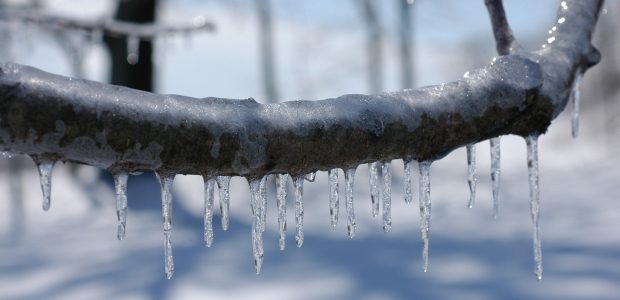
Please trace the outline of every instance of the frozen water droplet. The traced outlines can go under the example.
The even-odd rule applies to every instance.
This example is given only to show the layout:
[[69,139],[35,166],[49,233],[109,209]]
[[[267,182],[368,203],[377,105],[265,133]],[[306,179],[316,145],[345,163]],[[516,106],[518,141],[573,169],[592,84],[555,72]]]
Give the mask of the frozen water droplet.
[[117,240],[123,240],[125,236],[126,228],[126,221],[128,204],[127,203],[127,197],[126,193],[128,176],[127,172],[121,171],[113,175],[115,184],[116,202],[116,210],[118,223],[117,230]]
[[252,228],[252,239],[254,258],[256,273],[260,274],[264,255],[263,238],[264,229],[265,225],[264,222],[266,214],[265,212],[266,206],[266,196],[265,189],[266,175],[262,179],[253,179],[249,180],[251,196],[251,208],[253,217]]
[[310,182],[314,182],[316,177],[316,172],[312,172],[308,174],[305,177],[306,180]]
[[50,207],[51,203],[51,181],[52,177],[51,177],[55,161],[46,159],[34,159],[37,166],[40,177],[40,181],[43,199],[42,207],[44,211],[48,211]]
[[160,183],[161,189],[162,213],[163,218],[164,242],[165,270],[165,272],[167,279],[171,279],[174,272],[174,264],[171,241],[172,219],[172,187],[175,175],[173,174],[162,174],[156,173]]
[[139,37],[135,36],[128,36],[126,41],[127,49],[127,62],[132,65],[138,64],[139,60],[139,47],[140,41]]
[[379,162],[374,162],[369,164],[369,179],[372,207],[372,213],[373,217],[377,217],[379,210],[380,200],[381,194],[380,196],[379,181]]
[[406,204],[411,204],[413,200],[412,183],[412,178],[413,160],[409,159],[405,160],[404,161],[404,199]]
[[491,177],[492,183],[493,205],[493,218],[497,219],[499,211],[499,201],[500,179],[500,175],[501,171],[500,166],[500,137],[490,139],[491,157]]
[[11,153],[7,151],[1,151],[0,154],[4,159],[9,159],[13,157],[12,153]]
[[219,192],[219,202],[221,218],[221,226],[224,231],[228,230],[229,226],[229,216],[230,194],[230,182],[231,178],[228,176],[219,176],[216,178]]
[[539,229],[539,216],[540,212],[539,193],[538,147],[538,135],[530,135],[526,137],[527,155],[527,160],[530,191],[530,205],[532,221],[534,225],[533,236],[533,245],[535,264],[535,274],[539,281],[542,279],[543,270],[542,265],[542,256],[541,241]]
[[469,208],[473,208],[475,202],[476,194],[476,185],[477,181],[476,166],[476,148],[475,144],[470,144],[466,146],[467,153],[468,175],[468,183],[470,191],[470,196],[468,206]]
[[289,176],[286,174],[278,174],[276,177],[277,203],[278,211],[279,239],[279,246],[280,250],[284,250],[285,248],[286,226],[287,228],[286,217],[286,195],[287,197],[286,185]]
[[212,222],[213,216],[214,194],[215,180],[211,178],[205,178],[204,183],[204,193],[205,191],[204,200],[204,242],[207,247],[211,247],[214,237]]
[[429,250],[429,237],[430,225],[431,209],[430,186],[430,169],[431,161],[419,162],[420,182],[420,200],[419,202],[421,219],[420,228],[423,245],[422,258],[423,256],[423,268],[424,272],[428,272]]
[[296,230],[295,240],[296,240],[297,247],[302,247],[304,239],[303,226],[304,209],[303,204],[303,185],[304,177],[300,176],[294,179],[295,208]]
[[391,162],[383,162],[382,165],[383,185],[382,196],[382,204],[383,224],[383,228],[385,232],[390,231],[392,222],[391,217],[391,187],[392,181]]
[[339,198],[338,175],[338,169],[332,169],[328,171],[329,189],[329,206],[331,221],[331,226],[334,227],[338,224],[339,205]]
[[347,224],[347,233],[350,238],[353,238],[355,235],[356,225],[356,221],[354,209],[354,194],[353,196],[354,188],[354,178],[356,167],[346,169],[345,174],[345,192],[346,202],[345,200],[348,223]]
[[571,118],[572,130],[572,137],[577,138],[579,130],[579,124],[580,102],[580,90],[581,82],[583,77],[583,73],[579,70],[578,70],[573,83],[571,94],[571,106],[572,114]]

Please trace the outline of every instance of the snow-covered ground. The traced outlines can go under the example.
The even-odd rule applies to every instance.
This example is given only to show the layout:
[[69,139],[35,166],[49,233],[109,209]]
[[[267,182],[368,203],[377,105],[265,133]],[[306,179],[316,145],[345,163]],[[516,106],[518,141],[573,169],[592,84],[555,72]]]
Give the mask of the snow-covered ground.
[[[265,260],[261,275],[254,274],[248,186],[241,177],[232,180],[231,225],[228,232],[222,232],[216,213],[214,246],[205,248],[202,229],[203,185],[200,176],[177,176],[174,185],[173,238],[175,274],[172,280],[166,280],[163,271],[163,238],[159,186],[153,174],[130,176],[128,190],[129,211],[126,240],[116,241],[116,211],[111,179],[97,180],[98,171],[89,167],[73,170],[59,163],[53,173],[52,204],[50,212],[42,212],[38,174],[32,162],[24,158],[19,163],[26,166],[23,173],[11,173],[7,160],[0,160],[0,259],[0,299],[415,299],[617,299],[620,292],[620,160],[616,154],[618,136],[604,139],[597,135],[599,114],[595,111],[583,116],[581,138],[572,141],[568,116],[561,116],[540,140],[541,225],[545,274],[541,282],[535,280],[524,141],[516,136],[502,138],[501,208],[498,220],[492,219],[488,142],[478,144],[478,195],[475,207],[468,210],[467,166],[463,148],[431,166],[432,208],[429,273],[422,272],[416,171],[414,204],[406,206],[403,200],[402,161],[393,162],[393,225],[391,233],[383,233],[380,218],[372,218],[366,165],[358,167],[355,183],[355,205],[359,227],[355,239],[347,238],[343,205],[338,228],[330,229],[326,172],[319,172],[314,183],[305,182],[305,241],[302,248],[295,247],[292,190],[289,190],[288,238],[286,251],[278,251],[277,222],[273,186],[269,189],[268,226],[265,235]],[[208,11],[220,28],[217,35],[194,39],[192,47],[184,47],[185,41],[172,40],[173,48],[159,54],[159,92],[201,96],[250,97],[261,93],[252,19],[234,7],[229,14],[218,10],[227,7],[213,6]],[[282,98],[324,97],[365,90],[363,67],[330,68],[335,54],[345,67],[364,56],[362,50],[343,58],[341,53],[361,43],[361,32],[353,30],[354,38],[346,38],[356,25],[330,27],[329,35],[302,20],[296,23],[287,18],[279,23]],[[418,49],[419,85],[454,79],[472,66],[458,57],[459,50],[442,47],[452,36],[436,40],[421,33]],[[57,48],[50,42],[46,47],[20,46],[31,51],[20,61],[59,73],[70,73]],[[446,18],[461,17],[467,28],[489,28],[482,4],[466,11],[432,10]],[[98,46],[86,60],[89,77],[105,81],[105,55]],[[10,181],[17,176],[24,195],[20,206],[10,194]],[[515,2],[507,2],[509,13],[517,10],[516,27],[528,32],[519,17],[527,16]],[[395,74],[397,67],[391,56],[386,61],[386,74]],[[388,75],[386,86],[395,90],[399,78]],[[196,65],[204,66],[199,81],[191,70]],[[298,37],[324,40],[321,48]],[[54,6],[61,10],[69,0],[54,0]],[[86,12],[89,7],[73,8]],[[587,96],[581,106],[588,107]]]

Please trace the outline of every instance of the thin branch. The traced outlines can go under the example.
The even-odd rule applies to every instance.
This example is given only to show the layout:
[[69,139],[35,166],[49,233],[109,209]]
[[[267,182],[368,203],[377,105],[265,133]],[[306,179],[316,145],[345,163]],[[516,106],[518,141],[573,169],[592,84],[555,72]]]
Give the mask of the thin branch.
[[38,24],[47,29],[66,30],[66,29],[79,30],[90,32],[95,32],[114,37],[132,37],[144,40],[149,40],[164,35],[187,34],[200,31],[209,32],[215,30],[215,25],[207,20],[203,17],[198,17],[194,18],[193,22],[188,24],[176,24],[172,25],[152,23],[140,23],[126,22],[110,19],[89,20],[87,19],[73,19],[68,17],[49,15],[32,11],[16,10],[0,10],[0,19],[4,20]]
[[138,171],[153,170],[179,173],[209,175],[235,175],[255,177],[270,173],[288,173],[294,176],[314,171],[349,167],[366,162],[405,158],[421,161],[438,159],[459,147],[500,135],[513,134],[524,136],[534,133],[544,133],[552,120],[566,105],[575,70],[585,70],[598,62],[600,55],[589,42],[602,0],[596,1],[567,0],[568,9],[560,8],[554,42],[540,51],[502,56],[489,66],[472,72],[461,80],[441,85],[378,95],[348,95],[320,101],[293,101],[276,104],[261,105],[252,99],[240,100],[209,98],[200,99],[178,96],[153,94],[111,85],[50,74],[30,67],[11,64],[0,64],[0,150],[88,164],[114,170]]
[[515,41],[512,31],[508,23],[503,5],[503,0],[484,0],[485,4],[489,14],[492,26],[493,33],[496,41],[496,45],[497,51],[499,55],[506,55],[512,52]]

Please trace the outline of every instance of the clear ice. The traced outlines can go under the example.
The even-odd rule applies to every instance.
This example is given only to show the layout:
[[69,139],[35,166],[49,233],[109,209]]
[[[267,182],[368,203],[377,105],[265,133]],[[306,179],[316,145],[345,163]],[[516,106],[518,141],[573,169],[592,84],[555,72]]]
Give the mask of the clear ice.
[[115,184],[116,202],[116,211],[118,223],[117,230],[117,240],[123,240],[125,236],[126,228],[127,209],[128,209],[126,189],[127,191],[127,184],[128,176],[127,172],[121,171],[113,175]]
[[538,153],[538,135],[530,135],[526,137],[527,155],[527,160],[530,191],[530,205],[532,221],[534,225],[533,236],[533,245],[535,264],[535,274],[538,280],[541,280],[543,274],[541,240],[539,230],[539,217],[540,211],[539,186]]
[[493,218],[497,219],[499,211],[499,201],[500,179],[500,171],[501,173],[500,164],[500,137],[490,139],[491,157],[491,177],[492,183],[493,205]]
[[476,166],[476,148],[475,144],[470,144],[466,146],[467,154],[468,176],[468,183],[470,191],[470,196],[468,204],[468,208],[473,208],[475,202],[476,194],[476,185],[477,181]]
[[572,137],[577,138],[579,130],[580,93],[580,89],[581,83],[583,76],[583,72],[577,71],[573,84],[571,94],[571,102],[572,114],[571,118],[572,130]]
[[383,230],[386,232],[390,231],[392,222],[391,217],[391,189],[392,179],[391,162],[383,162],[382,165],[383,185],[382,196],[382,204],[383,226]]
[[331,223],[331,226],[334,227],[338,224],[339,205],[339,197],[338,174],[338,169],[332,169],[328,171],[329,189],[329,207]]
[[140,41],[139,37],[135,36],[127,36],[126,44],[127,48],[127,57],[126,59],[129,64],[134,65],[138,63],[139,61],[139,47]]
[[51,160],[35,160],[38,170],[40,177],[40,181],[43,199],[42,207],[44,211],[48,211],[50,207],[51,203],[51,181],[52,177],[51,177],[55,161]]
[[419,203],[421,219],[420,224],[420,228],[423,245],[422,257],[423,259],[423,271],[428,272],[429,250],[429,237],[430,225],[431,209],[430,186],[430,168],[431,162],[429,161],[419,162],[420,182],[420,198]]
[[304,239],[303,226],[304,209],[303,204],[303,188],[304,176],[299,176],[294,179],[294,186],[295,206],[295,210],[296,230],[295,239],[297,247],[302,247]]
[[215,180],[211,178],[205,178],[204,183],[204,240],[206,247],[211,247],[213,242],[214,236],[212,221],[213,219],[214,193],[215,184]]
[[287,227],[286,218],[286,205],[287,207],[286,199],[287,193],[286,189],[286,185],[289,176],[286,174],[277,174],[276,179],[276,186],[277,200],[278,214],[279,236],[279,249],[284,251],[285,247],[286,227]]
[[251,179],[249,183],[250,187],[251,197],[252,222],[252,240],[254,259],[256,273],[260,275],[264,255],[263,240],[263,235],[265,228],[264,219],[265,221],[266,199],[265,189],[266,175],[262,179]]
[[368,165],[369,169],[369,179],[372,207],[372,213],[373,217],[377,217],[379,210],[380,200],[379,177],[379,170],[380,162],[373,162]]
[[404,199],[406,204],[411,204],[413,200],[412,183],[412,176],[413,160],[409,159],[405,160],[404,161]]
[[169,174],[165,175],[161,174],[157,174],[160,183],[161,189],[162,212],[163,220],[164,238],[165,236],[164,244],[165,266],[165,272],[167,279],[171,279],[174,272],[174,265],[171,241],[172,219],[172,187],[175,174]]
[[219,193],[219,202],[221,218],[221,226],[224,231],[228,230],[229,224],[229,216],[230,194],[230,183],[231,177],[227,176],[218,176],[216,180],[217,182]]
[[354,208],[354,179],[356,167],[346,169],[345,174],[345,190],[347,219],[348,223],[347,224],[347,233],[350,238],[355,237],[356,223]]

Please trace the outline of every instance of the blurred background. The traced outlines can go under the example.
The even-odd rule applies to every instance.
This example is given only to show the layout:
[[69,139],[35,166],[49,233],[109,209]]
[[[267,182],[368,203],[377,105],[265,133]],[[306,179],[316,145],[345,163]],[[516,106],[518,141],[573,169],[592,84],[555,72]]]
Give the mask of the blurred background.
[[[330,229],[326,172],[318,172],[316,182],[305,182],[305,243],[299,250],[293,242],[294,220],[289,196],[289,237],[286,251],[278,251],[276,207],[272,186],[269,191],[268,226],[265,236],[265,260],[261,275],[255,275],[250,235],[251,227],[248,186],[244,178],[232,179],[231,228],[223,233],[216,213],[214,247],[205,248],[202,239],[202,177],[177,175],[174,185],[173,242],[176,268],[173,280],[166,280],[163,271],[162,229],[158,183],[152,174],[130,176],[128,184],[129,211],[126,240],[117,241],[114,192],[110,175],[93,167],[58,163],[54,170],[51,212],[42,212],[38,174],[32,160],[19,156],[0,160],[0,299],[430,299],[617,299],[620,291],[620,159],[617,154],[620,149],[620,43],[617,32],[620,2],[607,1],[593,42],[603,54],[603,62],[586,73],[582,87],[580,138],[571,139],[569,109],[555,120],[548,133],[540,138],[541,223],[545,276],[539,283],[534,272],[524,140],[517,136],[503,137],[500,218],[492,219],[488,142],[478,143],[478,196],[474,209],[466,208],[469,196],[465,150],[460,148],[433,165],[431,174],[433,207],[429,273],[422,272],[416,175],[414,205],[404,205],[402,161],[393,161],[393,230],[384,234],[380,218],[372,218],[366,165],[357,169],[355,188],[358,233],[354,239],[347,238],[341,209],[341,223],[334,229]],[[455,81],[467,71],[488,64],[496,53],[490,23],[482,0],[338,0],[293,1],[289,0],[112,0],[91,1],[63,0],[0,1],[0,60],[30,65],[51,72],[164,93],[199,97],[254,98],[263,103],[300,99],[322,99],[349,93],[372,93]],[[84,20],[117,20],[171,25],[205,21],[215,24],[216,31],[161,36],[135,45],[129,37],[114,37],[16,18],[18,13]],[[505,0],[507,15],[519,42],[528,50],[538,49],[545,42],[548,29],[554,24],[558,1]]]

